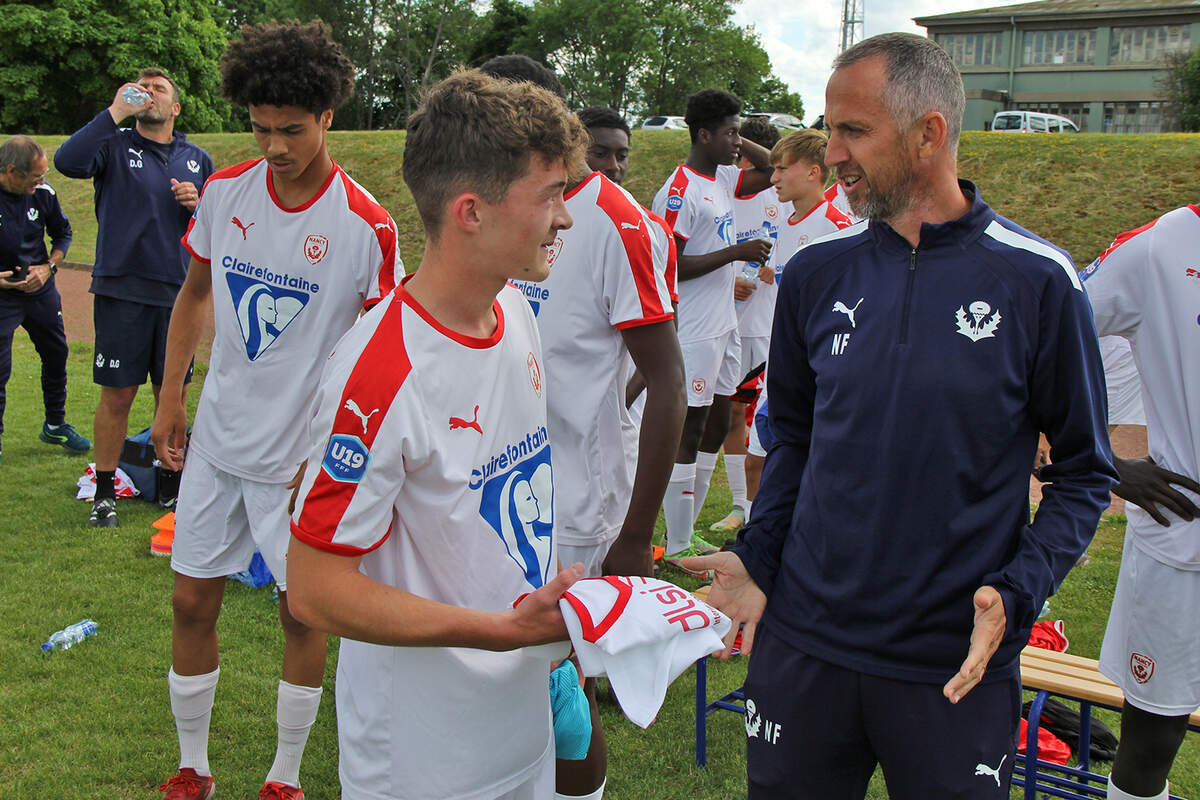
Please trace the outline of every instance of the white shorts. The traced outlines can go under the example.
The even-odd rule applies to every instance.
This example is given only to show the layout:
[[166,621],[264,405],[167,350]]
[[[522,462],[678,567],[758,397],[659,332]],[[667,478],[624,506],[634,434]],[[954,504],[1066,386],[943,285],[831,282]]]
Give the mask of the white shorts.
[[766,452],[760,441],[756,424],[751,424],[749,427],[747,447],[747,454],[761,458],[765,458]]
[[559,562],[564,568],[578,562],[583,563],[585,567],[585,578],[601,577],[603,561],[616,537],[615,535],[605,541],[593,544],[581,545],[566,544],[560,541],[558,545]]
[[680,343],[686,377],[687,403],[688,407],[702,407],[712,405],[714,395],[729,396],[735,392],[742,375],[739,358],[741,349],[740,338],[735,328],[722,336]]
[[766,362],[769,350],[770,337],[749,337],[743,336],[739,338],[741,343],[740,358],[740,370],[742,374],[742,380],[753,369]]
[[176,509],[174,541],[172,545],[171,566],[176,573],[195,578],[212,578],[225,576],[247,569],[257,547],[281,591],[286,591],[286,553],[290,536],[289,516],[287,510],[290,492],[283,483],[261,483],[231,475],[207,461],[193,449],[188,455],[181,479]]
[[535,771],[528,780],[509,791],[497,797],[496,800],[550,800],[555,797],[556,764],[553,747],[549,747]]
[[1120,687],[1129,703],[1145,711],[1164,716],[1178,716],[1194,713],[1200,706],[1200,635],[1194,614],[1200,606],[1200,571],[1180,570],[1158,561],[1135,546],[1132,535],[1127,530],[1116,589],[1099,661],[1099,670]]

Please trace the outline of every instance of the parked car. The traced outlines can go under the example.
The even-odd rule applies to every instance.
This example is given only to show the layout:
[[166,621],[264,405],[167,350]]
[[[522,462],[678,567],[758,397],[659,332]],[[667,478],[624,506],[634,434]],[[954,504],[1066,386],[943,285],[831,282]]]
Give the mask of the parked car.
[[996,112],[992,124],[992,130],[1002,132],[1043,133],[1057,133],[1061,132],[1078,133],[1079,129],[1074,122],[1065,117],[1054,114],[1016,110]]
[[679,116],[666,116],[660,115],[647,118],[641,125],[641,129],[671,130],[688,128],[684,118]]
[[801,120],[793,115],[784,113],[760,112],[752,112],[745,115],[745,119],[756,118],[764,118],[771,124],[782,131],[800,130],[805,127]]

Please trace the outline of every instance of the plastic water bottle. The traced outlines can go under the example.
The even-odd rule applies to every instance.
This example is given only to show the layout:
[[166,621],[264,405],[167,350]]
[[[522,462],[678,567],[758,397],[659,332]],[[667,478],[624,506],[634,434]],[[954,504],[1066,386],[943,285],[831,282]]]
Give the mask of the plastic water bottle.
[[91,619],[86,619],[56,632],[50,636],[49,640],[41,645],[42,652],[49,652],[68,649],[85,638],[97,632],[97,623]]
[[132,105],[144,105],[149,101],[151,96],[146,92],[133,86],[128,86],[122,92],[122,99]]

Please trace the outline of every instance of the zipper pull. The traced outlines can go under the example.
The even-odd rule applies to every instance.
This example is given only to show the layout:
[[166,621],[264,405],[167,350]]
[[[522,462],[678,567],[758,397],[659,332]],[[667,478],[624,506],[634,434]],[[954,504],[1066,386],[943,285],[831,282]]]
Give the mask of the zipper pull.
[[910,254],[910,258],[909,271],[915,271],[916,265],[917,256],[917,252],[916,248],[912,248]]

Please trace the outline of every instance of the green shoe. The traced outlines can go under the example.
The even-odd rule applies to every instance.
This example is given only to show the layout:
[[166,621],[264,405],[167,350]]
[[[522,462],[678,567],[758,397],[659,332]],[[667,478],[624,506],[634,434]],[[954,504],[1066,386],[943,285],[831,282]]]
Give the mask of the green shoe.
[[70,452],[75,453],[83,453],[91,448],[91,442],[77,432],[75,428],[69,423],[63,423],[54,427],[45,422],[38,438],[42,441],[49,444],[59,445]]
[[693,533],[690,542],[690,549],[695,551],[695,555],[709,555],[720,551],[720,547],[712,544],[702,538],[699,533]]
[[681,559],[690,557],[706,555],[706,553],[700,552],[694,547],[690,547],[685,550],[672,554],[664,555],[663,560],[667,564],[689,576],[704,579],[711,579],[711,575],[709,570],[694,570],[688,568],[681,564]]
[[724,533],[729,533],[739,531],[745,524],[745,510],[738,506],[734,506],[730,513],[724,519],[712,524],[709,528],[709,532]]

